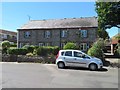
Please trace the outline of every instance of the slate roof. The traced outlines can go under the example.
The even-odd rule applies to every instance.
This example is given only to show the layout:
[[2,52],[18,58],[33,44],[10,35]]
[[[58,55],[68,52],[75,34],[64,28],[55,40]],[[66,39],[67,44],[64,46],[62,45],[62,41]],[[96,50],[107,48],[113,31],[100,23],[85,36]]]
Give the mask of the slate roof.
[[0,34],[6,34],[17,35],[17,32],[6,30],[0,29]]
[[20,28],[17,30],[22,29],[43,29],[58,28],[70,28],[85,27],[98,27],[97,17],[83,17],[79,18],[71,18],[57,19],[43,20],[31,20],[26,24],[25,24]]

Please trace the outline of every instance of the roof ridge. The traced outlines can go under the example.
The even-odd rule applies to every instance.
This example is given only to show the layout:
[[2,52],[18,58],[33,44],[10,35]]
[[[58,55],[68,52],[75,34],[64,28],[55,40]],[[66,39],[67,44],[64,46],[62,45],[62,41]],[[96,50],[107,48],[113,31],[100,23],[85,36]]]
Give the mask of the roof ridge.
[[62,20],[71,19],[75,19],[88,18],[97,18],[97,16],[93,16],[91,17],[78,17],[66,18],[59,18],[51,19],[47,19],[35,20],[29,20],[32,21],[42,21],[55,20]]

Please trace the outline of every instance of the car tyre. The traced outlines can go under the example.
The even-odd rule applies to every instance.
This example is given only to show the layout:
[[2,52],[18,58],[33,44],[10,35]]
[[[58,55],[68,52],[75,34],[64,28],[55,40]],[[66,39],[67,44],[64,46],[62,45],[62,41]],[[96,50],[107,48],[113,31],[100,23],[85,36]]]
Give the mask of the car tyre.
[[65,64],[63,62],[59,62],[58,64],[58,68],[62,69],[65,68]]
[[93,63],[89,65],[89,69],[92,71],[94,71],[98,69],[96,64]]

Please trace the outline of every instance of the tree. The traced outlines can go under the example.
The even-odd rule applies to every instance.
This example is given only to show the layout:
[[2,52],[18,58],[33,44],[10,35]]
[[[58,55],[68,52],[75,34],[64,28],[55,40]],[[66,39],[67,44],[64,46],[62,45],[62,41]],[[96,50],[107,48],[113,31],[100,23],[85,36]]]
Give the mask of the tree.
[[106,30],[104,30],[98,29],[98,34],[99,38],[103,38],[105,41],[105,39],[109,39],[110,38]]
[[99,2],[99,0],[96,2],[96,11],[98,15],[98,28],[99,28],[103,30],[106,28],[110,28],[115,26],[116,27],[120,28],[120,26],[117,25],[120,25],[120,1],[118,2]]
[[98,36],[101,38],[105,39],[109,37],[106,31],[105,30],[105,29],[113,27],[117,27],[120,28],[119,24],[120,26],[120,1],[118,2],[100,2],[100,0],[98,0],[96,3],[96,11],[98,15]]

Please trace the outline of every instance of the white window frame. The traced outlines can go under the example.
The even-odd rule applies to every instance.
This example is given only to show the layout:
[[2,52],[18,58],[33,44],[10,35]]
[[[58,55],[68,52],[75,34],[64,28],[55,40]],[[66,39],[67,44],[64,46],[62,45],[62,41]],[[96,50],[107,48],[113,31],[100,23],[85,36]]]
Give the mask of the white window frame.
[[[80,49],[84,51],[86,51],[88,48],[88,44],[86,43],[81,43],[80,46]],[[83,47],[83,49],[81,49],[82,45]]]
[[39,46],[44,46],[44,43],[39,43]]
[[23,47],[23,43],[18,44],[21,45],[18,47],[22,48]]
[[51,43],[45,43],[45,46],[51,46]]
[[68,35],[68,31],[66,30],[62,30],[61,33],[61,37],[67,37]]
[[45,38],[50,38],[51,34],[51,32],[47,30],[46,32],[45,30]]
[[31,35],[30,31],[26,31],[25,33],[24,31],[24,36],[25,38],[29,38]]
[[2,38],[4,39],[7,39],[7,34],[2,34]]
[[88,36],[87,31],[88,30],[80,30],[80,33],[82,34],[80,34],[82,38],[86,38]]

